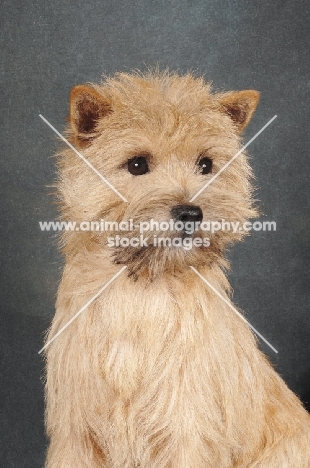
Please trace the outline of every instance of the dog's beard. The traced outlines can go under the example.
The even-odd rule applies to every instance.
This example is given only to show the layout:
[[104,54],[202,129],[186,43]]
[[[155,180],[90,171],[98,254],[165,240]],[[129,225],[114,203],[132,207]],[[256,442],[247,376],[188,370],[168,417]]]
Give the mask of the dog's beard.
[[[156,239],[153,232],[150,236],[144,233],[144,238],[147,238],[147,246],[140,245],[136,247],[128,246],[124,247],[120,245],[114,248],[112,256],[114,263],[127,266],[129,276],[136,280],[140,278],[144,278],[152,281],[157,278],[167,273],[174,275],[187,271],[190,266],[198,267],[210,264],[222,257],[222,249],[215,237],[212,243],[206,242],[200,233],[187,234],[183,232],[173,233],[156,233]],[[199,238],[201,245],[198,247],[194,245],[194,239]],[[137,238],[141,235],[135,235],[131,232],[127,239],[135,237]]]

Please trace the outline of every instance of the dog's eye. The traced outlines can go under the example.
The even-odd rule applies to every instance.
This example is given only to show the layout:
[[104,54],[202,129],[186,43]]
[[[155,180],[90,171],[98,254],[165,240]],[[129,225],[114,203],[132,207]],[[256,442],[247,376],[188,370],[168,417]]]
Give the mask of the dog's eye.
[[146,157],[144,156],[137,156],[128,161],[128,170],[131,174],[136,176],[145,174],[145,173],[149,172],[149,169]]
[[203,157],[198,161],[198,165],[200,168],[200,173],[203,174],[207,174],[211,172],[212,168],[212,160],[208,157]]

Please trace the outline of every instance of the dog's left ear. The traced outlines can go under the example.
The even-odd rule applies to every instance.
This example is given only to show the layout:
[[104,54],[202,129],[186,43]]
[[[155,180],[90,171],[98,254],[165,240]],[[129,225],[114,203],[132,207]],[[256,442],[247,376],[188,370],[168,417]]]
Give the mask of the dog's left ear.
[[71,90],[70,97],[70,105],[69,122],[75,138],[75,142],[80,146],[87,146],[91,141],[94,138],[98,135],[97,126],[99,119],[108,115],[112,110],[109,100],[92,87],[85,85],[77,85]]
[[225,93],[222,97],[220,103],[221,111],[227,114],[231,118],[237,129],[238,133],[242,132],[248,124],[258,104],[260,95],[259,91],[251,90],[243,90],[245,91],[233,92]]

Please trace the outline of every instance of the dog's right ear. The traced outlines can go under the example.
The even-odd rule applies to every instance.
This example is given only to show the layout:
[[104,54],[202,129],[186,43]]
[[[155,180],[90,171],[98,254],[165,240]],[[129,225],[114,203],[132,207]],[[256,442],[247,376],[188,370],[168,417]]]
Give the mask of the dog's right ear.
[[111,104],[103,95],[90,86],[84,85],[77,85],[71,90],[70,97],[70,109],[69,122],[75,138],[75,143],[82,147],[88,146],[93,138],[94,138],[98,135],[97,128],[97,124],[100,119],[112,112]]

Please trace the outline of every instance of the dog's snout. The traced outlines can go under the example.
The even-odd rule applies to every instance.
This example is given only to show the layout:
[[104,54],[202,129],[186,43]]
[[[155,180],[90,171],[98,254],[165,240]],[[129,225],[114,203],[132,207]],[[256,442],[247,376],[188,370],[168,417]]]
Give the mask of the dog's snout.
[[174,206],[171,210],[171,214],[174,220],[174,221],[191,222],[201,222],[203,218],[203,214],[201,209],[199,206],[187,205],[176,205],[178,206]]

